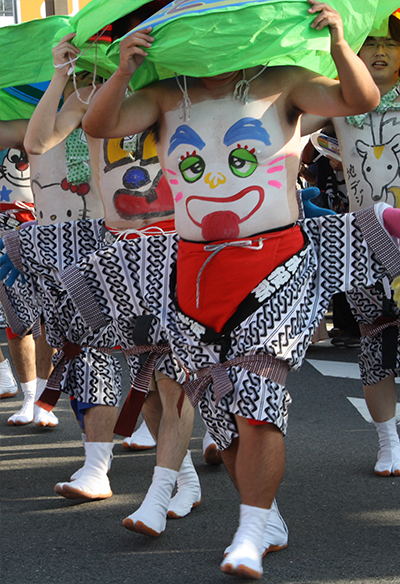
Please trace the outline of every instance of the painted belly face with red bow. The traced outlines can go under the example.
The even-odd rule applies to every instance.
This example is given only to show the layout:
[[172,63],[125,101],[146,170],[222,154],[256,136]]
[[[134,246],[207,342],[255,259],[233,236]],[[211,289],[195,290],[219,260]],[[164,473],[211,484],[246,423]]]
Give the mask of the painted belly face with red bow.
[[88,181],[78,185],[74,185],[66,179],[67,171],[65,159],[65,146],[63,142],[39,156],[30,155],[31,177],[31,184],[39,226],[80,219],[92,219],[104,217],[104,211],[100,195],[95,181],[92,175]]
[[[177,232],[183,237],[195,241],[211,241],[244,237],[291,223],[295,218],[287,197],[288,187],[293,181],[293,169],[297,159],[283,134],[275,108],[263,100],[244,105],[227,99],[217,101],[196,103],[192,108],[190,121],[184,124],[179,118],[180,110],[166,113],[166,130],[160,143],[159,155],[162,162],[164,174],[173,191]],[[288,181],[288,166],[291,174]]]

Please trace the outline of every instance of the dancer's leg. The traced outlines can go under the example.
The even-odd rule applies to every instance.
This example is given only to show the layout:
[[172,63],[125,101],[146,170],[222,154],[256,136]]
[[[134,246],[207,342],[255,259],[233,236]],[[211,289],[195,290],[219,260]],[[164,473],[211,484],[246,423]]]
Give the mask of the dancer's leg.
[[[56,350],[47,343],[44,324],[41,324],[41,334],[35,341],[36,368],[37,376],[37,387],[35,401],[39,399],[46,386],[49,377],[53,369],[52,358],[56,351]],[[43,426],[53,427],[58,425],[58,419],[53,412],[49,412],[46,410],[35,404],[34,411],[34,417],[35,425],[45,427]]]
[[6,359],[0,347],[0,398],[14,397],[18,392],[18,387],[8,359]]
[[78,473],[74,473],[72,481],[65,483],[57,483],[55,490],[58,494],[67,498],[91,500],[109,498],[112,494],[108,474],[113,447],[113,431],[118,415],[118,408],[113,406],[98,405],[85,410],[84,420],[86,437],[85,448],[85,463]]
[[207,429],[203,439],[203,454],[204,460],[207,464],[216,465],[220,465],[222,462],[221,452],[214,440],[211,437]]
[[182,386],[170,378],[164,377],[157,380],[157,386],[162,406],[162,416],[159,425],[157,443],[157,465],[166,467],[178,471],[186,454],[192,433],[194,421],[194,410],[185,394],[181,412],[179,416],[177,405],[182,391]]
[[378,432],[379,444],[378,460],[375,466],[375,473],[381,476],[389,476],[391,475],[400,476],[400,443],[396,425],[396,415],[397,389],[393,375],[390,376],[371,386],[363,386],[365,399],[370,413]]
[[[283,475],[285,454],[284,449],[283,436],[279,429],[272,424],[250,425],[247,419],[240,416],[235,416],[238,430],[239,438],[234,440],[229,448],[222,452],[223,460],[232,479],[237,486],[241,497],[241,513],[239,527],[223,561],[221,565],[222,571],[242,577],[260,578],[262,574],[262,566],[261,559],[266,551],[265,538],[269,522],[273,523],[277,517],[274,508],[274,498]],[[280,534],[281,544],[269,541],[269,548],[272,544],[275,549],[280,549],[287,544],[287,532],[285,540],[283,527]]]
[[122,444],[123,448],[128,449],[137,450],[137,451],[153,449],[156,445],[156,442],[153,437],[144,419],[138,428],[128,437],[124,438]]
[[[157,536],[165,530],[167,513],[171,511],[171,517],[182,517],[188,514],[192,508],[201,501],[201,493],[198,478],[187,449],[192,434],[194,418],[194,411],[185,395],[180,416],[177,407],[182,390],[181,386],[170,378],[158,374],[157,391],[151,391],[146,400],[143,410],[143,414],[148,425],[157,442],[157,464],[153,477],[152,483],[140,508],[123,521],[123,525],[128,529],[149,535]],[[172,500],[171,498],[176,479],[178,479],[178,492]]]
[[24,425],[32,422],[34,418],[34,405],[36,393],[36,363],[35,344],[32,335],[27,335],[22,338],[15,336],[9,335],[8,344],[9,350],[24,396],[24,401],[21,409],[8,419],[8,425]]
[[53,355],[56,353],[56,349],[53,348],[47,343],[44,325],[42,323],[41,328],[41,334],[35,341],[36,369],[37,377],[43,379],[48,379],[53,369],[52,360]]
[[8,346],[10,354],[12,360],[20,383],[24,383],[35,380],[37,376],[36,365],[36,359],[35,342],[32,335],[26,335],[25,337],[21,338],[17,336],[8,339]]

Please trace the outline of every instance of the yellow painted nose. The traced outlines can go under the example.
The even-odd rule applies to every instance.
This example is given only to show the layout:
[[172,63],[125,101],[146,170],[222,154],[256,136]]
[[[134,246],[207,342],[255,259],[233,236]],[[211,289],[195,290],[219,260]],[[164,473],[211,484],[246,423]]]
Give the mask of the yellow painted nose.
[[219,173],[216,174],[218,175],[213,175],[211,172],[206,175],[205,176],[204,180],[206,184],[208,184],[211,189],[213,189],[220,185],[220,184],[224,184],[226,182],[226,178],[223,174]]
[[380,145],[382,146],[374,146],[374,153],[377,160],[379,160],[382,155],[384,149],[384,145]]

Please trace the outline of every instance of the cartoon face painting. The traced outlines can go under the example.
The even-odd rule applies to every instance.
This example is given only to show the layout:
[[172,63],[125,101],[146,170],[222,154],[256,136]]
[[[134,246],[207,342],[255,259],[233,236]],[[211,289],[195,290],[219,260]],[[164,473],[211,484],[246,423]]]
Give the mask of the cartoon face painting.
[[[90,192],[90,184],[86,182],[79,185],[73,185],[65,178],[59,183],[42,184],[36,178],[32,182],[32,189],[34,193],[39,223],[45,225],[79,219],[88,219],[91,214],[90,203],[90,198],[87,196]],[[45,200],[46,204],[42,204]]]
[[32,178],[32,190],[34,197],[36,212],[39,225],[46,225],[81,219],[92,219],[104,217],[104,211],[100,196],[95,181],[91,175],[89,181],[74,185],[66,179],[67,173],[64,143],[60,143],[42,155],[30,157]]
[[[167,155],[163,160],[164,173],[173,191],[175,204],[175,217],[178,233],[190,239],[207,241],[233,239],[269,230],[267,213],[274,213],[274,221],[278,221],[282,226],[290,222],[290,215],[286,195],[287,173],[287,160],[291,155],[283,150],[285,143],[277,115],[265,103],[255,102],[241,108],[230,100],[222,100],[218,103],[220,114],[209,113],[210,102],[202,102],[193,106],[190,122],[184,124],[179,118],[179,111],[167,113],[168,139],[165,148]],[[238,110],[246,115],[238,116]]]
[[141,225],[143,221],[150,223],[173,216],[174,208],[171,190],[162,172],[158,159],[153,133],[148,131],[138,135],[119,139],[104,140],[99,180],[106,210],[107,222],[123,226],[125,222],[130,223],[136,221]]
[[30,186],[30,170],[28,161],[25,152],[15,149],[8,149],[0,152],[0,203],[8,205],[12,204],[16,201],[30,203],[34,202]]
[[[365,180],[369,185],[371,189],[371,199],[375,202],[384,201],[396,206],[395,193],[391,192],[391,187],[396,179],[398,179],[400,166],[399,156],[400,150],[400,119],[387,112],[380,118],[379,133],[378,137],[375,137],[372,123],[370,123],[371,133],[371,143],[367,143],[361,140],[356,141],[356,146],[358,154],[362,157],[362,173]],[[399,130],[396,132],[396,125]]]
[[372,112],[366,117],[362,127],[344,126],[340,121],[335,123],[341,142],[342,157],[345,163],[345,174],[350,204],[350,210],[355,211],[375,204],[379,202],[385,202],[396,207],[400,207],[400,112],[389,111],[383,114]]

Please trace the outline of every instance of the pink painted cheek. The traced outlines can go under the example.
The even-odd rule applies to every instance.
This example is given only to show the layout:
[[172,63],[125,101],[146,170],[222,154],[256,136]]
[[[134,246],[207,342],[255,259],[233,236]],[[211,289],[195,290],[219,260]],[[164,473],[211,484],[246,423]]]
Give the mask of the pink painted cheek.
[[175,197],[175,199],[174,199],[177,204],[183,197],[183,196],[182,192],[179,192]]
[[177,173],[174,171],[170,169],[164,168],[162,168],[163,172],[166,173],[174,175],[172,176],[177,176]]
[[283,185],[279,181],[271,180],[267,182],[269,185],[274,187],[278,189],[282,188]]

